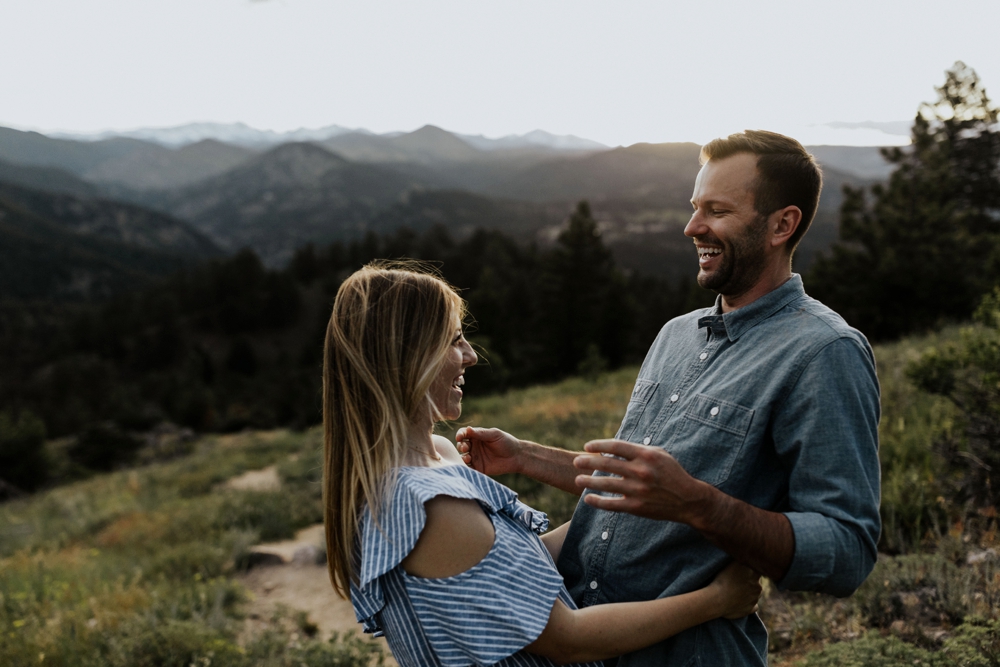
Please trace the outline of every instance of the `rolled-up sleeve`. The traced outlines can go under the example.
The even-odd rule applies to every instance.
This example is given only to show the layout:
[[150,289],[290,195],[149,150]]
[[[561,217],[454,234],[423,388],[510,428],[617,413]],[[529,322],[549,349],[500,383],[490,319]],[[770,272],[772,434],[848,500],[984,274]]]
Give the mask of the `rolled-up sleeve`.
[[778,585],[781,589],[817,591],[842,597],[852,594],[875,566],[880,528],[880,472],[878,452],[879,390],[872,351],[864,340],[844,336],[826,345],[806,362],[798,380],[775,415],[773,434],[777,453],[790,472],[787,512],[795,537],[794,558],[788,571]]

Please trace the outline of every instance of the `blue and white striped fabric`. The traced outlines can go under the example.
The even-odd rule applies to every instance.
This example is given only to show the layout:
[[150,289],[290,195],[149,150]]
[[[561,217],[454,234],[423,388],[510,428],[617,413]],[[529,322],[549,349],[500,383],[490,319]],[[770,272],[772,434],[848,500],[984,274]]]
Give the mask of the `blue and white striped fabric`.
[[[465,466],[399,468],[396,484],[376,524],[368,509],[363,517],[359,584],[351,586],[351,597],[357,618],[367,633],[384,634],[400,667],[466,667],[472,665],[497,665],[501,667],[551,667],[552,661],[520,650],[540,636],[556,598],[575,609],[549,554],[536,534],[547,530],[548,517],[519,502],[514,491]],[[426,522],[424,503],[438,495],[477,500],[493,523],[496,537],[492,549],[478,564],[458,575],[437,580],[408,575],[399,564],[412,550]]]

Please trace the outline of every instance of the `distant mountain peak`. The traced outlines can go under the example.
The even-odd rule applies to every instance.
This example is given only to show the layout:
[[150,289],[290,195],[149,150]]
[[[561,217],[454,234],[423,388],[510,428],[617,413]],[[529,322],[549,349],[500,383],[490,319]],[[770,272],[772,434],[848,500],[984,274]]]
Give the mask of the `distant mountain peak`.
[[231,144],[254,148],[264,148],[279,144],[298,141],[322,141],[338,135],[352,132],[370,133],[363,129],[351,129],[336,125],[331,125],[315,129],[302,128],[295,130],[283,132],[256,129],[242,122],[231,123],[198,122],[163,128],[143,128],[125,131],[111,131],[88,134],[53,134],[49,136],[82,141],[96,141],[117,137],[124,137],[148,141],[172,148],[177,148],[209,139]]
[[571,135],[556,135],[541,129],[537,129],[522,135],[509,135],[496,139],[491,139],[481,135],[455,135],[480,150],[508,150],[528,148],[542,148],[559,151],[599,151],[608,150],[608,146],[595,141]]

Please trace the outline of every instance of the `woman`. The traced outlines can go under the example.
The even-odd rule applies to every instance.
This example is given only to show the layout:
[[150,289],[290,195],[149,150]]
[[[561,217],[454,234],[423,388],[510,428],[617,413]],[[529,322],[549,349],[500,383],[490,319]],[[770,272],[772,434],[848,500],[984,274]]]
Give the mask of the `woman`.
[[720,616],[736,618],[752,613],[761,587],[748,569],[732,565],[706,588],[680,596],[646,602],[609,604],[577,610],[554,566],[550,551],[558,551],[560,535],[537,537],[548,525],[546,516],[522,504],[510,489],[467,467],[449,440],[432,434],[434,423],[460,417],[464,371],[478,359],[462,332],[464,302],[447,283],[410,265],[376,263],[359,270],[344,282],[337,295],[326,335],[324,369],[324,416],[325,438],[324,503],[330,577],[338,594],[351,600],[365,631],[384,635],[401,666],[542,665],[596,661],[653,644],[689,627]]

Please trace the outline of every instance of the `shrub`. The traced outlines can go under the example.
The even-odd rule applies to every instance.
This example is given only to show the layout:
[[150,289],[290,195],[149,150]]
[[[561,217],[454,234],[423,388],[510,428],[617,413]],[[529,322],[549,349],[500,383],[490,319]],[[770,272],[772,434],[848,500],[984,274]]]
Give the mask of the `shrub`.
[[936,665],[935,656],[931,652],[907,643],[896,637],[882,637],[873,630],[860,639],[828,645],[821,650],[810,654],[799,664],[803,667],[916,667]]
[[323,520],[322,507],[315,497],[307,489],[272,492],[248,491],[231,494],[223,503],[216,516],[216,528],[248,531],[257,531],[262,541],[269,541],[292,538],[296,530]]
[[[41,420],[29,411],[22,411],[16,419],[10,412],[0,412],[0,480],[15,488],[31,492],[45,482],[48,476],[49,466],[43,447],[45,436],[45,427]],[[0,500],[3,500],[3,490],[0,484]]]
[[74,445],[69,448],[67,454],[71,460],[93,470],[108,471],[132,461],[142,443],[137,439],[122,431],[112,424],[99,424],[87,427],[78,437]]
[[961,429],[938,440],[936,447],[945,458],[955,478],[954,493],[959,500],[971,503],[976,507],[994,507],[1000,500],[1000,424],[1000,286],[982,300],[975,317],[981,326],[964,330],[960,342],[927,351],[919,361],[909,366],[908,373],[915,383],[925,391],[941,395],[950,400],[959,410]]
[[988,560],[976,566],[959,567],[943,556],[935,554],[914,554],[894,557],[882,557],[869,577],[853,596],[852,603],[862,619],[863,624],[872,627],[888,628],[894,620],[906,620],[927,625],[958,625],[967,615],[986,611],[995,605],[999,591],[993,582],[996,575],[995,568]]
[[116,667],[207,667],[241,667],[246,664],[245,652],[223,634],[197,621],[168,620],[164,622],[140,622],[131,624],[117,632],[109,641],[107,664]]
[[1000,619],[988,621],[980,617],[970,617],[957,630],[954,636],[946,641],[941,656],[941,664],[953,667],[1000,667]]

